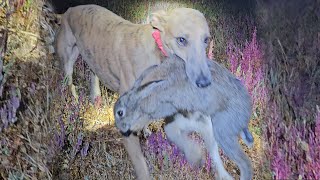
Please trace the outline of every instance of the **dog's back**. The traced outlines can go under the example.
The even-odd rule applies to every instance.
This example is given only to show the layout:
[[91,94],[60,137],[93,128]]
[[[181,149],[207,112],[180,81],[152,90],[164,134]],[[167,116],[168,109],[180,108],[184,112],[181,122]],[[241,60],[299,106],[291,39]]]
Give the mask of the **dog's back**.
[[[136,74],[139,74],[145,67],[136,68],[136,60],[147,59],[149,60],[144,62],[146,67],[160,62],[159,58],[155,57],[161,55],[156,53],[148,54],[141,52],[151,52],[151,48],[156,48],[151,36],[152,27],[149,25],[140,25],[134,24],[124,19],[110,11],[102,7],[95,5],[83,5],[69,8],[62,18],[60,29],[56,36],[56,45],[57,53],[63,62],[65,68],[71,68],[75,59],[72,54],[80,54],[92,70],[107,87],[114,91],[119,92],[121,85],[128,84],[129,87],[134,82]],[[151,37],[148,39],[143,37],[147,35]],[[122,73],[127,77],[121,77]],[[125,73],[120,71],[125,70]],[[143,33],[147,31],[150,33]],[[68,71],[64,71],[68,74]]]

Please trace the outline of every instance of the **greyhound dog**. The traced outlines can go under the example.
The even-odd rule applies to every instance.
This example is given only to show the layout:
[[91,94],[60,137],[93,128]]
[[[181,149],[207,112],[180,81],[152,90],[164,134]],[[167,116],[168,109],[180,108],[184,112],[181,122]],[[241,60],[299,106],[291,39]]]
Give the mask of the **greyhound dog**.
[[225,68],[213,61],[208,61],[213,80],[211,84],[205,88],[195,88],[185,72],[186,67],[180,58],[165,60],[162,64],[153,66],[147,69],[136,82],[132,89],[120,96],[114,107],[114,114],[116,121],[116,125],[125,137],[137,131],[151,122],[162,118],[166,118],[165,132],[167,133],[168,139],[175,143],[184,153],[188,161],[192,163],[199,162],[203,159],[201,149],[189,141],[188,133],[195,131],[199,132],[204,139],[206,146],[215,165],[220,179],[233,179],[224,168],[222,161],[219,156],[218,144],[227,156],[237,164],[240,170],[240,180],[248,180],[252,178],[252,171],[251,162],[243,151],[238,141],[238,136],[241,136],[245,143],[250,147],[253,142],[253,138],[248,128],[248,124],[251,116],[251,99],[244,85],[237,79]]
[[[62,16],[61,26],[55,38],[56,52],[62,63],[62,68],[66,76],[67,82],[73,95],[77,100],[77,95],[75,87],[72,83],[73,66],[79,54],[89,66],[92,72],[91,79],[90,98],[92,102],[101,94],[99,87],[99,80],[110,89],[117,92],[121,95],[129,89],[137,78],[144,70],[153,65],[159,64],[167,57],[180,57],[184,62],[186,66],[186,74],[193,84],[199,88],[204,88],[210,85],[212,77],[207,65],[206,48],[208,44],[210,36],[209,27],[203,14],[196,10],[187,8],[178,8],[167,12],[163,11],[155,12],[152,16],[150,24],[134,24],[118,16],[105,8],[95,5],[83,5],[74,7],[68,9],[66,13]],[[149,174],[145,160],[141,151],[138,137],[134,136],[130,136],[124,139],[124,144],[133,163],[138,179],[149,179]]]

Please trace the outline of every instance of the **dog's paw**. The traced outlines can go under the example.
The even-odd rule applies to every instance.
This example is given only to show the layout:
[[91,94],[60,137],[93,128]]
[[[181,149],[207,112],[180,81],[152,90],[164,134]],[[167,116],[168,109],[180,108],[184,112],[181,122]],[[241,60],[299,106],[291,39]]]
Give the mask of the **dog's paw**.
[[76,91],[76,89],[74,85],[72,83],[69,87],[70,90],[72,95],[74,98],[76,103],[78,103],[79,97]]

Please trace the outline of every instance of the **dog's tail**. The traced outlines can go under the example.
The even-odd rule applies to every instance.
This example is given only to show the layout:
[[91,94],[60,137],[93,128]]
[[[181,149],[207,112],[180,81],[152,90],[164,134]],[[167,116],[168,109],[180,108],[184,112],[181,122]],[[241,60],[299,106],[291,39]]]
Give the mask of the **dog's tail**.
[[40,20],[41,27],[44,29],[45,33],[45,41],[48,47],[50,55],[54,53],[54,46],[55,36],[58,30],[61,23],[61,15],[57,14],[56,14],[54,6],[48,1],[45,1],[42,7],[42,17]]

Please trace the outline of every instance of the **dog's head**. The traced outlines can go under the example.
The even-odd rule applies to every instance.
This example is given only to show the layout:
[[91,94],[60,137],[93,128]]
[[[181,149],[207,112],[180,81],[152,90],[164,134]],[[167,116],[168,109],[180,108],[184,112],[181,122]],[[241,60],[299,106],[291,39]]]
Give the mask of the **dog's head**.
[[201,87],[208,87],[211,83],[211,74],[207,64],[207,60],[206,49],[210,41],[210,34],[208,25],[206,20],[202,13],[196,10],[188,8],[178,8],[168,12],[160,11],[152,14],[151,24],[154,28],[159,30],[161,34],[161,39],[165,50],[169,56],[177,56],[184,60],[186,64],[186,73],[188,77],[196,86]]

